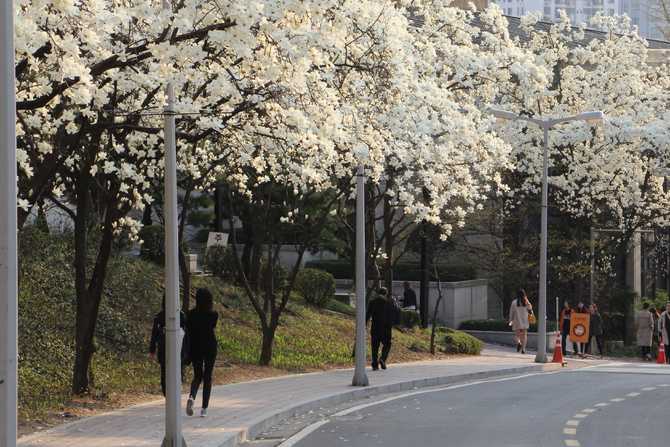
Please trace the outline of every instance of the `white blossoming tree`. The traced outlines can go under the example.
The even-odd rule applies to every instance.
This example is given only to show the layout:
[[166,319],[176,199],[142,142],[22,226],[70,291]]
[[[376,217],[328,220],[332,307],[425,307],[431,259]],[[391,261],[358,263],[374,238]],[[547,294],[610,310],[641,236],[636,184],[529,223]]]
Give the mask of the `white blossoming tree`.
[[[575,115],[588,110],[602,110],[607,117],[602,126],[579,122],[558,126],[550,131],[550,205],[571,217],[589,220],[594,226],[621,229],[617,250],[619,271],[617,277],[621,288],[625,286],[625,256],[635,231],[641,228],[664,223],[670,211],[670,195],[663,188],[663,179],[657,176],[656,170],[663,163],[653,142],[658,140],[657,118],[665,113],[667,74],[648,65],[646,45],[625,18],[596,17],[591,25],[603,30],[603,37],[586,43],[583,29],[572,27],[566,17],[546,30],[533,26],[539,17],[531,15],[523,19],[526,41],[522,44],[551,75],[543,90],[533,92],[517,86],[499,95],[497,100],[502,107],[522,114],[545,117],[561,117]],[[518,122],[500,129],[508,139],[515,142],[513,154],[515,160],[514,189],[509,197],[509,203],[520,203],[537,196],[542,172],[542,129],[535,125]],[[627,308],[627,317],[632,320],[632,301]],[[630,332],[626,341],[633,340]]]

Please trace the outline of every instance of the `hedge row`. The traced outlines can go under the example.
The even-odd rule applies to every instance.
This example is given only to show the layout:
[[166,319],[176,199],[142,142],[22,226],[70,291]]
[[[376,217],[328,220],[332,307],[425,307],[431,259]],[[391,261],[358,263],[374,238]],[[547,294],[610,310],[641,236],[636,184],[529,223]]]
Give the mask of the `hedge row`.
[[483,343],[476,338],[464,332],[458,331],[451,329],[446,329],[446,333],[444,337],[445,345],[444,352],[452,354],[458,354],[479,355],[483,347]]
[[[507,320],[500,320],[490,319],[488,320],[467,320],[462,322],[459,326],[460,330],[497,331],[511,332],[513,330],[509,325]],[[547,321],[547,331],[556,331],[556,323],[553,321]],[[537,325],[535,324],[530,326],[529,332],[537,332]]]
[[[306,263],[305,267],[323,270],[330,273],[337,279],[354,279],[354,263],[347,260],[329,260],[327,261],[311,261]],[[474,267],[467,265],[455,265],[439,264],[437,268],[440,280],[446,282],[455,282],[477,279],[477,273]],[[394,279],[404,281],[420,281],[422,272],[419,263],[398,263],[394,269]],[[431,280],[433,275],[431,271]]]

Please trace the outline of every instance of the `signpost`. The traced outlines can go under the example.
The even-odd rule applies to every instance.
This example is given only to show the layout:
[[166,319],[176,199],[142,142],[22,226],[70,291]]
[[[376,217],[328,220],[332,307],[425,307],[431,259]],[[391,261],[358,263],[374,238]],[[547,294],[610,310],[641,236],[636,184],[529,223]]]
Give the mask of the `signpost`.
[[217,246],[226,247],[228,242],[229,234],[220,232],[209,232],[207,243],[207,249]]

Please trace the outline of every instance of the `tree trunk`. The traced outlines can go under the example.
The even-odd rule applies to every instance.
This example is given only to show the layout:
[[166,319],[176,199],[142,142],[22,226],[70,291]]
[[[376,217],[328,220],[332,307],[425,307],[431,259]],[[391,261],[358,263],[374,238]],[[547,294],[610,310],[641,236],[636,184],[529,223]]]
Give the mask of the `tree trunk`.
[[153,222],[152,217],[152,207],[150,204],[146,204],[143,212],[142,223],[145,226],[151,226]]
[[270,324],[262,329],[262,343],[260,356],[259,361],[259,365],[264,366],[269,366],[272,359],[273,353],[273,347],[275,334],[277,325],[275,322],[271,321]]
[[629,242],[629,238],[626,238],[617,246],[615,263],[616,267],[616,282],[617,288],[625,297],[623,305],[623,310],[625,323],[624,342],[625,346],[631,346],[635,344],[636,338],[635,330],[634,299],[628,299],[626,291],[630,289],[626,283],[627,269],[627,259]]
[[113,240],[114,205],[107,207],[101,240],[92,275],[89,282],[87,278],[87,260],[88,222],[90,207],[88,191],[89,180],[86,176],[79,181],[77,188],[77,212],[75,220],[75,278],[76,300],[75,361],[73,371],[72,388],[73,394],[82,394],[88,392],[92,384],[90,380],[90,368],[92,357],[95,352],[94,336],[108,263],[111,255]]
[[428,252],[427,241],[427,224],[422,222],[421,239],[421,267],[420,294],[420,316],[422,328],[428,328],[428,315],[429,311],[428,307],[429,279]]
[[385,277],[386,287],[390,296],[392,296],[393,286],[393,272],[394,242],[394,236],[393,234],[391,208],[389,198],[385,196],[384,201],[384,233],[386,258],[385,263]]
[[75,355],[75,360],[73,372],[72,389],[73,394],[79,395],[84,394],[89,392],[89,387],[92,385],[89,380],[90,365],[95,351],[94,340],[96,312],[93,311],[92,300],[88,299],[80,300],[78,296],[78,303],[76,313]]
[[438,275],[436,270],[436,276],[438,291],[438,298],[435,305],[432,317],[432,322],[430,342],[430,353],[434,356],[436,352],[435,345],[435,338],[437,326],[437,318],[439,307],[443,297],[441,287],[441,283]]
[[214,218],[213,227],[215,232],[223,232],[223,208],[224,210],[223,201],[223,195],[221,192],[221,186],[215,186],[214,191]]

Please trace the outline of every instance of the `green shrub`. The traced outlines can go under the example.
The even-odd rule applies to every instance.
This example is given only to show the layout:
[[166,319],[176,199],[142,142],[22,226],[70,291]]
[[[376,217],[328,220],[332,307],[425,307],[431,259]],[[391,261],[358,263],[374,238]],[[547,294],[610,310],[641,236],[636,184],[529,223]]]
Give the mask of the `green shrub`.
[[299,272],[296,281],[296,290],[301,293],[307,303],[320,307],[324,307],[334,298],[335,290],[335,279],[332,274],[318,269],[305,268]]
[[204,261],[206,268],[216,276],[227,281],[234,281],[237,277],[237,269],[235,255],[230,247],[214,246],[207,249]]
[[446,353],[457,354],[479,355],[483,347],[483,343],[476,338],[464,332],[448,329],[447,329],[444,338],[444,350]]
[[139,233],[139,236],[143,243],[140,250],[140,258],[153,262],[159,265],[163,265],[165,258],[164,233],[164,227],[157,225],[150,225],[142,228]]
[[[354,276],[354,263],[348,260],[329,260],[325,261],[311,261],[305,264],[307,268],[313,268],[325,271],[331,273],[336,279],[352,279]],[[440,280],[444,282],[455,282],[476,279],[477,273],[474,267],[466,265],[455,265],[439,264],[437,267]],[[416,263],[398,263],[394,269],[394,280],[405,281],[419,281],[421,278],[421,271],[420,264]],[[433,275],[431,270],[431,280]]]
[[411,310],[406,310],[402,309],[400,317],[400,324],[405,327],[411,329],[418,326],[421,322],[419,313],[415,311]]
[[[509,325],[507,320],[501,320],[489,319],[487,320],[468,320],[461,322],[458,328],[460,330],[496,331],[512,332],[512,329]],[[553,321],[547,321],[547,331],[556,331],[556,323]],[[537,332],[537,324],[530,325],[529,332]]]

